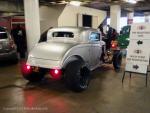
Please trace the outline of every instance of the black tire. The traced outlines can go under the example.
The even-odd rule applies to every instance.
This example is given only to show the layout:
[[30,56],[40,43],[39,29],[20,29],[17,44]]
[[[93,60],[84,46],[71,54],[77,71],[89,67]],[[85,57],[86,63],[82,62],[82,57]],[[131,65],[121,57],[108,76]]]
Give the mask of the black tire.
[[23,77],[27,80],[31,82],[37,82],[41,81],[44,77],[46,73],[45,70],[41,69],[40,70],[39,72],[32,72],[29,74],[23,74]]
[[84,63],[79,60],[76,60],[74,61],[67,65],[69,66],[66,67],[65,74],[65,82],[67,86],[68,87],[72,89],[73,91],[80,92],[88,88],[88,87],[90,80],[90,72],[88,68],[86,67]]
[[114,51],[113,60],[113,65],[115,70],[118,71],[121,69],[122,59],[122,53],[118,50],[116,51]]

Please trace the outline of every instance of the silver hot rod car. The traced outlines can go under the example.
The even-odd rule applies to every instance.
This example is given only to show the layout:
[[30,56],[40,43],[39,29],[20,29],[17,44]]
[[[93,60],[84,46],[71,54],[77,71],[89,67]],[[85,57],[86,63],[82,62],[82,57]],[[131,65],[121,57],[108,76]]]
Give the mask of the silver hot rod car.
[[[93,70],[102,64],[106,62],[110,56],[110,52],[106,52],[105,47],[105,43],[106,42],[102,41],[101,34],[98,30],[90,28],[74,27],[59,27],[57,28],[53,28],[48,31],[47,35],[47,39],[45,42],[41,42],[39,43],[30,51],[26,65],[22,68],[22,71],[24,78],[32,82],[42,80],[42,79],[47,72],[49,72],[52,78],[57,79],[63,78],[66,84],[72,89],[76,91],[81,91],[85,90],[88,86],[90,79],[90,71]],[[121,55],[120,50],[115,50],[113,55],[112,61],[114,65],[115,69],[119,69],[121,64]]]

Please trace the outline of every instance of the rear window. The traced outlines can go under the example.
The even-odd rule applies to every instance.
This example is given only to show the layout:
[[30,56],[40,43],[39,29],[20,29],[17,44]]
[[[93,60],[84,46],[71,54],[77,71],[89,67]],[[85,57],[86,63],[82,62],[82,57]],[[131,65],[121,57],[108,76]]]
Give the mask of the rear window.
[[53,32],[52,35],[54,37],[64,37],[73,38],[74,36],[75,35],[71,32]]
[[0,30],[0,39],[6,39],[7,37],[7,33],[5,32],[1,32]]
[[0,27],[0,39],[6,39],[7,38],[7,34],[5,29],[2,27]]

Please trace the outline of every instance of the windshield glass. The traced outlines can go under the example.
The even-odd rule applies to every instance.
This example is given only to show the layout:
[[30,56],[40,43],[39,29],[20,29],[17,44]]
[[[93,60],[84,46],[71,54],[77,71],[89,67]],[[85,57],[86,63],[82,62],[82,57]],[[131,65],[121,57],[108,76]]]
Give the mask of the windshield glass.
[[74,36],[75,35],[71,32],[53,32],[52,35],[52,37],[62,37],[73,38]]
[[1,27],[0,28],[0,39],[6,39],[7,38],[7,34],[5,29]]

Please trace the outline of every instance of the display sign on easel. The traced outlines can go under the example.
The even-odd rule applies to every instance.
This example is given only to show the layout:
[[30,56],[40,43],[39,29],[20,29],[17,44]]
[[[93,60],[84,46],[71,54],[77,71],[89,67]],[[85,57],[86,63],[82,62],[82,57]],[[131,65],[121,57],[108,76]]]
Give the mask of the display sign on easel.
[[146,75],[147,71],[147,66],[149,65],[150,51],[149,52],[150,44],[150,24],[144,23],[140,24],[134,24],[131,26],[130,37],[130,41],[127,52],[126,65],[126,66],[125,70],[128,71],[140,73],[145,73]]
[[146,39],[150,40],[150,23],[137,23],[139,24],[135,24],[131,25],[130,38],[130,40],[135,39],[139,40]]
[[126,62],[125,71],[122,79],[122,83],[125,75],[125,72],[130,72],[130,77],[131,75],[131,73],[136,73],[145,74],[146,76],[146,86],[147,84],[148,67],[149,63],[150,53],[149,47],[150,49],[150,24],[148,23],[142,23],[138,24],[134,24],[131,26],[130,37],[130,41],[129,45],[127,49],[127,53]]

